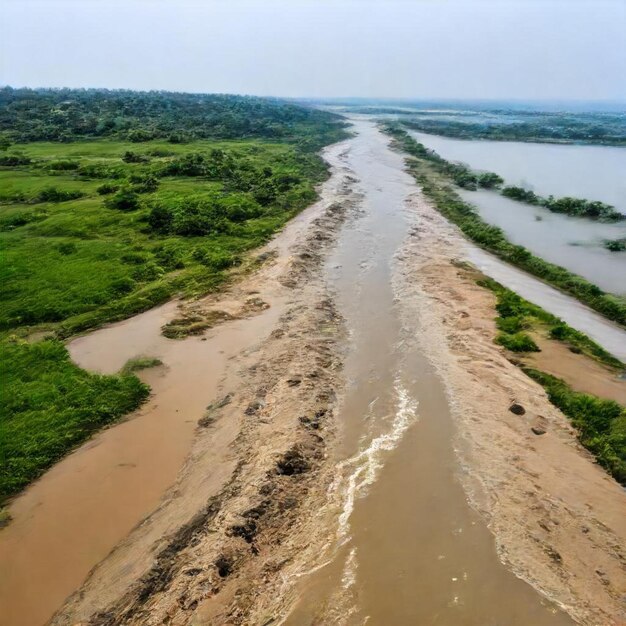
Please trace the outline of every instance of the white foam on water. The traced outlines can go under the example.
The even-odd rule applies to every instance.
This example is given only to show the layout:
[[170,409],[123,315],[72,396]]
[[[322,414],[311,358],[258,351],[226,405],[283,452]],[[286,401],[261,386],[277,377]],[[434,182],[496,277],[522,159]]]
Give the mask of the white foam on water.
[[342,575],[342,586],[344,590],[348,590],[355,585],[358,565],[357,558],[357,552],[356,547],[352,547],[346,559],[346,561]]
[[[349,520],[353,511],[356,498],[364,492],[376,479],[382,464],[383,454],[396,448],[408,428],[416,420],[418,403],[403,386],[399,378],[395,378],[394,389],[397,400],[397,408],[389,431],[374,438],[367,446],[352,457],[344,461],[338,465],[338,480],[342,481],[346,470],[350,471],[343,493],[343,508],[338,520],[337,539],[341,545],[349,536]],[[333,485],[331,491],[338,490],[339,485]]]

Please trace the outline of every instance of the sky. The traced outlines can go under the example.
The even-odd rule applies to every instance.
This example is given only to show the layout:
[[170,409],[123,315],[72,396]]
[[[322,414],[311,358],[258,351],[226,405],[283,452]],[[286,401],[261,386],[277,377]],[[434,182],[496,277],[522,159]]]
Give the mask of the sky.
[[290,97],[360,97],[626,101],[626,0],[0,0],[0,85],[42,87],[97,87],[254,94]]

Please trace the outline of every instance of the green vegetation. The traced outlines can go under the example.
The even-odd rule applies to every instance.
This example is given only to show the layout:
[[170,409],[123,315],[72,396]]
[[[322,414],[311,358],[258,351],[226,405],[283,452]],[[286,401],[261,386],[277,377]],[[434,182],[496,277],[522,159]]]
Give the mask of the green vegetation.
[[501,229],[486,223],[470,204],[464,202],[450,185],[450,177],[443,172],[438,165],[424,155],[427,150],[397,125],[387,125],[384,130],[393,137],[397,147],[415,158],[408,160],[408,166],[425,193],[444,216],[458,226],[471,240],[500,258],[538,277],[566,293],[570,294],[608,318],[622,325],[626,325],[626,301],[622,298],[605,292],[595,285],[559,266],[555,265],[535,256],[527,249],[509,242]]
[[574,391],[562,380],[533,368],[523,367],[524,372],[539,383],[546,389],[549,399],[570,419],[578,431],[580,442],[593,453],[599,463],[619,482],[626,485],[626,408],[614,401]]
[[[524,372],[538,382],[546,389],[550,401],[567,415],[578,430],[580,442],[594,454],[600,464],[620,482],[626,483],[626,408],[616,402],[573,391],[564,381],[533,368],[522,366]],[[562,321],[489,278],[481,278],[478,283],[494,292],[497,297],[496,309],[499,315],[495,320],[500,332],[494,341],[514,352],[539,350],[534,342],[522,329],[545,330],[551,339],[565,342],[572,351],[585,354],[616,370],[622,370],[624,365],[585,335],[570,327]]]
[[129,375],[142,370],[162,365],[162,361],[157,358],[151,357],[139,357],[137,358],[131,359],[125,364],[120,373],[123,375]]
[[538,196],[533,192],[520,187],[512,186],[506,186],[501,191],[503,196],[522,202],[534,205],[543,206],[552,212],[565,214],[577,217],[584,217],[609,222],[613,222],[625,220],[626,216],[610,205],[597,201],[592,201],[581,199],[566,197],[556,199],[552,196],[545,198]]
[[5,87],[0,89],[0,137],[4,142],[21,143],[37,141],[71,142],[79,139],[108,137],[133,143],[125,149],[132,153],[137,145],[157,139],[164,140],[172,145],[182,145],[198,139],[231,139],[262,138],[274,141],[294,141],[310,150],[318,149],[336,139],[338,135],[338,117],[322,111],[263,98],[226,95],[91,89],[16,89]]
[[[0,142],[5,151],[0,163],[0,243],[3,259],[0,269],[0,355],[4,372],[0,409],[0,498],[12,495],[97,429],[137,407],[149,390],[131,373],[154,362],[132,362],[117,376],[95,376],[73,365],[60,339],[147,309],[174,296],[196,296],[216,288],[227,279],[228,269],[240,263],[246,252],[266,242],[287,221],[316,198],[315,186],[327,176],[326,166],[316,152],[322,145],[344,137],[343,123],[330,114],[257,98],[84,90],[16,90],[0,88]],[[55,337],[31,344],[22,340],[42,334]]]
[[[555,316],[547,312],[540,307],[527,301],[492,279],[482,276],[477,282],[481,286],[493,291],[497,297],[496,309],[499,314],[495,321],[500,332],[495,341],[513,351],[538,351],[537,347],[530,337],[522,331],[539,330],[543,331],[552,339],[566,343],[572,351],[585,354],[612,368],[619,370],[623,369],[624,364],[584,334],[574,329]],[[526,337],[534,344],[529,350],[521,350],[511,346],[523,345],[526,340],[519,338],[520,334]]]
[[524,332],[510,333],[500,332],[495,341],[507,349],[514,352],[539,352],[540,350],[532,338]]
[[604,247],[608,250],[612,252],[619,252],[626,251],[626,238],[619,238],[612,240],[606,240],[604,243]]
[[[626,145],[626,119],[623,114],[599,112],[569,113],[494,109],[474,112],[458,111],[450,113],[438,112],[414,111],[415,117],[405,123],[413,129],[428,133],[463,139],[485,139],[503,141],[545,142],[552,143],[578,143],[616,145]],[[475,119],[449,119],[452,117],[472,117]]]
[[0,343],[0,377],[2,381],[2,401],[0,405],[0,501],[17,492],[38,476],[68,451],[88,437],[96,430],[138,407],[149,393],[148,388],[133,375],[105,376],[88,373],[72,363],[62,342],[50,338],[33,344],[20,340],[10,339]]

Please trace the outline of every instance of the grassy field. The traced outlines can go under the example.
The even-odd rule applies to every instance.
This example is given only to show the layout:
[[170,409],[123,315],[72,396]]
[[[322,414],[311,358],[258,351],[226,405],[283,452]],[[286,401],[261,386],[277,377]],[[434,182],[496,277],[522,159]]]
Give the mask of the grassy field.
[[[7,153],[17,165],[0,167],[0,353],[3,383],[0,419],[0,501],[20,490],[61,456],[100,427],[138,406],[148,393],[130,370],[117,376],[94,376],[73,365],[59,339],[138,312],[178,295],[197,295],[216,288],[225,280],[229,268],[239,263],[243,254],[267,241],[278,228],[315,199],[315,186],[328,175],[321,157],[293,142],[279,143],[261,139],[219,141],[206,138],[179,144],[157,139],[140,143],[108,139],[91,139],[65,143],[35,142],[11,146]],[[44,335],[53,338],[32,344],[27,339]]]

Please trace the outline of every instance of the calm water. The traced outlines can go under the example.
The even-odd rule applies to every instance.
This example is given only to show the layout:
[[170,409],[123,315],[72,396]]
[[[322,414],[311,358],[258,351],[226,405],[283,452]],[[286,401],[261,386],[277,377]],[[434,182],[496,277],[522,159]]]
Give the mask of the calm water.
[[448,160],[464,162],[475,169],[493,171],[502,176],[508,185],[520,185],[532,190],[540,195],[569,196],[603,201],[614,206],[626,215],[626,148],[605,146],[567,145],[477,140],[459,140],[421,133],[412,132],[416,139]]
[[[411,133],[415,138],[448,160],[464,162],[474,169],[494,171],[504,177],[507,183],[524,185],[542,195],[567,195],[597,199],[614,204],[626,214],[626,149],[590,146],[563,146],[514,142],[470,141],[457,140],[419,133]],[[626,252],[610,252],[603,247],[603,240],[626,237],[626,222],[609,224],[552,213],[546,209],[510,200],[493,191],[473,191],[458,190],[463,199],[475,206],[486,221],[503,229],[512,242],[524,246],[540,257],[564,267],[612,293],[626,294]]]

